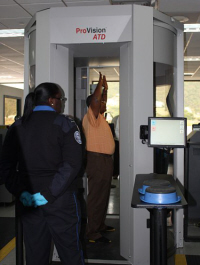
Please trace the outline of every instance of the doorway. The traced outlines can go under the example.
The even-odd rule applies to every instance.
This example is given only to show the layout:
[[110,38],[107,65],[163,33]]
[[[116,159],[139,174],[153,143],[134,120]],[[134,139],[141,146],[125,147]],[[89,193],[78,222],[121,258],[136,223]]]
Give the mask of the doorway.
[[[98,82],[99,76],[99,72],[106,76],[107,81],[108,85],[108,92],[107,111],[105,114],[106,119],[109,124],[113,124],[113,118],[119,115],[120,111],[119,109],[120,95],[119,87],[120,81],[119,59],[117,59],[114,64],[112,58],[110,58],[110,63],[107,58],[105,63],[105,58],[93,58],[93,65],[84,66],[85,60],[80,58],[76,58],[74,63],[75,67],[75,92],[75,109],[76,117],[81,121],[87,110],[85,100],[87,96],[93,92]],[[109,204],[108,207],[106,224],[116,227],[116,232],[105,236],[112,240],[112,246],[103,246],[103,251],[98,250],[101,246],[87,245],[83,246],[85,253],[86,259],[90,259],[90,263],[94,257],[95,261],[100,260],[106,260],[107,263],[111,263],[115,260],[121,260],[126,261],[120,254],[120,227],[119,223],[120,215],[120,177],[112,180],[113,187],[111,188]],[[87,197],[87,178],[85,175],[83,178],[84,196],[83,196],[86,201]],[[95,59],[98,61],[98,65],[94,64]],[[82,203],[83,211],[85,210],[84,203]]]

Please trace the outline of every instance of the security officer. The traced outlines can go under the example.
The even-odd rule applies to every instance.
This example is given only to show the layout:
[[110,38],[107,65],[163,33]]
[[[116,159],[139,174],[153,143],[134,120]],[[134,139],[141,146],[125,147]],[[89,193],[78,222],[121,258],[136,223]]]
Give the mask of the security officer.
[[[3,149],[3,154],[0,163],[1,172],[6,178],[6,186],[9,191],[19,198],[23,207],[21,218],[23,226],[24,239],[26,254],[26,265],[45,265],[49,264],[49,260],[51,247],[51,238],[53,240],[63,265],[83,265],[84,261],[78,233],[80,224],[80,209],[76,194],[77,188],[76,182],[78,174],[82,164],[82,154],[81,139],[79,131],[74,121],[65,116],[60,114],[62,107],[62,102],[66,100],[62,96],[60,87],[53,83],[43,83],[35,88],[35,107],[32,112],[15,122],[10,128],[5,139]],[[16,173],[16,167],[19,169]]]

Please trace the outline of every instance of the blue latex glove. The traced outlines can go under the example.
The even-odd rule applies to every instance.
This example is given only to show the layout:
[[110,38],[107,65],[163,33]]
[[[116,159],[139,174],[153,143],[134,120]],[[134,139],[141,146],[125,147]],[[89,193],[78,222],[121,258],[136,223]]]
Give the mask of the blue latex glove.
[[24,206],[28,207],[33,206],[32,197],[32,196],[29,192],[25,191],[21,193],[20,198],[19,198],[21,202],[22,202]]
[[39,193],[34,194],[32,195],[32,199],[34,207],[35,207],[47,204],[48,202],[45,198],[44,196]]

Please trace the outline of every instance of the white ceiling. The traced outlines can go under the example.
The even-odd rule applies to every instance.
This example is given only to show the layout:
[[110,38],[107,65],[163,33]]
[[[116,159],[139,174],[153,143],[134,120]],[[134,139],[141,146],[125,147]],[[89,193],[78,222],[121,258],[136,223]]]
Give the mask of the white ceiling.
[[[183,16],[189,19],[186,23],[193,24],[200,23],[200,0],[147,0],[145,1],[139,0],[78,0],[6,0],[0,0],[0,29],[17,29],[24,28],[36,12],[53,7],[61,7],[66,8],[72,6],[116,5],[129,4],[138,4],[148,6],[152,6],[162,12],[170,16]],[[23,82],[24,66],[24,37],[16,37],[14,38],[0,38],[0,84],[5,83]],[[184,42],[185,47],[184,56],[200,56],[200,33],[185,33]],[[185,77],[185,80],[200,80],[200,61],[194,62],[185,62],[185,73],[194,73],[193,77]],[[105,58],[93,58],[90,62],[94,65],[99,65],[99,66],[112,64],[113,67],[119,63],[115,57],[111,63]],[[112,69],[105,75],[109,75],[109,80],[113,79],[117,81],[118,77],[112,66]]]

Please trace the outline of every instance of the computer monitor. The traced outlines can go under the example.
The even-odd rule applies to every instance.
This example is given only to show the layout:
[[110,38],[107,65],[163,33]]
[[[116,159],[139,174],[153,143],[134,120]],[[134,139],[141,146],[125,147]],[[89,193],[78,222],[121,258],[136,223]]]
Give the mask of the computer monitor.
[[161,117],[149,117],[148,120],[148,146],[150,147],[167,148],[182,148],[186,147],[187,135],[187,120],[186,118],[182,118],[176,117],[177,118]]

